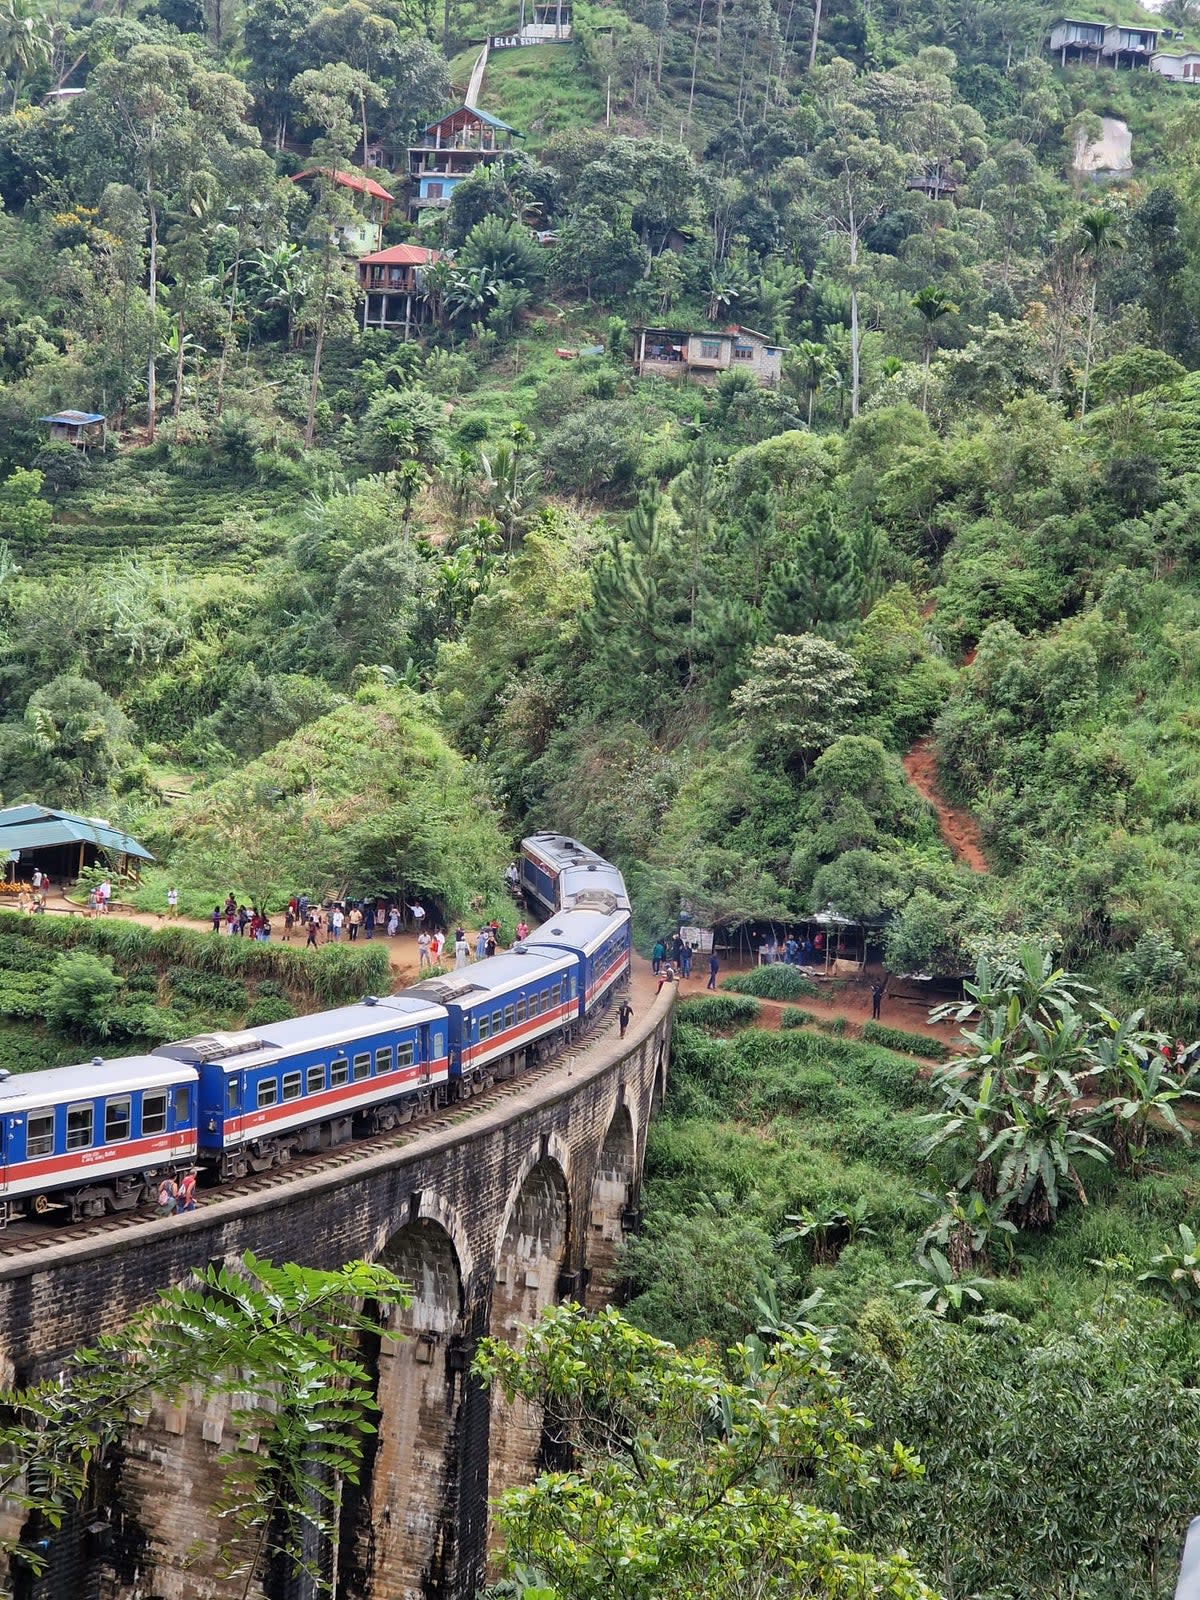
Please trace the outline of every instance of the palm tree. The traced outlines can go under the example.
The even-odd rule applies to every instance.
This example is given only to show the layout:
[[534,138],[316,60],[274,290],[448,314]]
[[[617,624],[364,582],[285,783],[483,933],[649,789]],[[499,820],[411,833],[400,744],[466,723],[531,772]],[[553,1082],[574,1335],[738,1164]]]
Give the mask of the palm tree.
[[21,86],[27,72],[49,61],[53,46],[53,27],[35,0],[4,0],[0,7],[0,65],[6,76],[11,74],[12,86],[11,110],[16,111]]
[[922,412],[927,414],[927,404],[931,356],[937,343],[936,324],[945,317],[958,314],[959,307],[934,286],[927,286],[912,296],[912,305],[923,321],[922,340],[923,368]]
[[807,424],[811,432],[812,426],[815,396],[822,383],[831,375],[833,366],[831,354],[823,344],[815,341],[802,341],[795,352],[802,373],[807,395]]
[[1080,413],[1081,419],[1086,415],[1089,383],[1092,361],[1095,319],[1099,278],[1109,256],[1125,248],[1126,241],[1119,229],[1119,219],[1115,212],[1105,207],[1095,205],[1079,219],[1079,240],[1077,254],[1091,280],[1091,284]]

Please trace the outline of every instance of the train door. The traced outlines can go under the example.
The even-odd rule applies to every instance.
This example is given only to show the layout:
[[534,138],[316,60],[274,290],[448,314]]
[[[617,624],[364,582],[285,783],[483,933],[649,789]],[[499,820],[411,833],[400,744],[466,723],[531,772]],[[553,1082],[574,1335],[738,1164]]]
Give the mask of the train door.
[[12,1117],[0,1117],[0,1197],[6,1194],[8,1186],[7,1168],[10,1157],[10,1141],[15,1140],[19,1119]]
[[422,1084],[429,1083],[432,1071],[432,1063],[435,1058],[433,1045],[432,1030],[429,1023],[423,1023],[419,1027],[418,1053],[419,1057],[417,1081]]

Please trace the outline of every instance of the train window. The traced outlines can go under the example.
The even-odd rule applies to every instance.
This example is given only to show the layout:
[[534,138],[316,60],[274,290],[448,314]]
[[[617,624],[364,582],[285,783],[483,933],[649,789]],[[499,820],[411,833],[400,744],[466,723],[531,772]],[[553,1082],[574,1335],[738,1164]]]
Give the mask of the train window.
[[143,1137],[161,1134],[166,1130],[167,1116],[167,1096],[165,1092],[143,1093],[141,1112],[141,1133]]
[[568,980],[568,997],[572,999],[576,997],[577,990],[576,985],[576,978],[573,973]]
[[227,1114],[235,1113],[238,1108],[238,1086],[237,1079],[232,1077],[227,1080],[226,1091],[226,1110]]
[[524,1022],[526,1014],[525,1000],[523,998],[517,1002],[516,1011],[516,1023]]
[[396,1051],[397,1067],[405,1067],[412,1065],[414,1058],[414,1047],[411,1041],[397,1044]]
[[503,1028],[503,1013],[499,1010],[492,1012],[492,1033],[497,1034],[501,1032]]
[[26,1156],[30,1158],[52,1154],[54,1146],[54,1111],[38,1111],[29,1114],[27,1123]]
[[357,1053],[353,1059],[353,1078],[356,1082],[361,1081],[369,1077],[371,1073],[371,1057],[369,1052]]
[[337,1087],[346,1084],[349,1080],[349,1062],[344,1058],[337,1058],[331,1063],[330,1074],[331,1087]]
[[540,1008],[540,995],[536,992],[532,992],[527,998],[527,1005],[528,1017],[533,1018],[539,1014]]
[[107,1101],[105,1107],[104,1138],[106,1143],[122,1142],[130,1138],[131,1130],[131,1101],[129,1097],[122,1098]]
[[174,1118],[176,1127],[186,1126],[190,1119],[191,1105],[190,1090],[185,1086],[178,1086],[174,1092]]
[[322,1092],[325,1087],[325,1069],[323,1065],[311,1066],[307,1069],[307,1093],[311,1095]]
[[282,1100],[287,1101],[299,1098],[302,1091],[302,1074],[298,1071],[292,1071],[284,1074],[282,1080]]
[[505,1008],[504,1013],[504,1022],[506,1029],[511,1028],[514,1024],[514,1007],[510,1005]]
[[481,1013],[478,1018],[478,1037],[480,1041],[484,1041],[488,1039],[490,1035],[490,1015],[486,1013]]
[[393,1067],[393,1051],[389,1048],[375,1051],[375,1071],[377,1075],[391,1072]]
[[90,1148],[93,1141],[94,1108],[92,1103],[68,1106],[66,1118],[66,1149]]
[[278,1097],[278,1081],[274,1078],[264,1078],[257,1084],[257,1108],[262,1109],[275,1105]]
[[562,992],[561,984],[554,984],[550,991],[550,999],[552,1007],[557,1007],[561,1004]]

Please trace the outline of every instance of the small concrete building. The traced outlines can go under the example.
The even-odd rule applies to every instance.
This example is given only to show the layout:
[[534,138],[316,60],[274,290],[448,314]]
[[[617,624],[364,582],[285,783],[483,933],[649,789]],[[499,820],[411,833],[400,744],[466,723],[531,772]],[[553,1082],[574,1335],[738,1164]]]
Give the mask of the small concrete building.
[[1190,83],[1200,81],[1200,50],[1189,50],[1180,47],[1157,51],[1150,59],[1150,70],[1171,80]]
[[784,347],[772,343],[766,335],[745,327],[732,326],[720,331],[688,331],[660,327],[635,330],[635,369],[639,376],[653,375],[712,384],[721,373],[732,370],[747,371],[763,386],[775,386],[781,378]]
[[330,179],[354,197],[357,215],[334,228],[334,234],[351,254],[359,257],[379,249],[382,243],[383,229],[389,218],[394,199],[392,195],[375,180],[359,173],[323,168],[311,168],[294,175],[290,181],[304,185],[319,177]]
[[0,864],[9,880],[26,878],[38,867],[57,882],[76,879],[86,866],[94,864],[101,855],[123,874],[129,870],[131,862],[153,861],[152,855],[135,840],[102,819],[79,816],[28,802],[0,809]]
[[428,320],[429,314],[423,291],[423,269],[441,259],[441,252],[418,245],[403,244],[360,257],[357,268],[359,284],[363,291],[362,327],[399,333],[406,341],[413,337],[418,326]]

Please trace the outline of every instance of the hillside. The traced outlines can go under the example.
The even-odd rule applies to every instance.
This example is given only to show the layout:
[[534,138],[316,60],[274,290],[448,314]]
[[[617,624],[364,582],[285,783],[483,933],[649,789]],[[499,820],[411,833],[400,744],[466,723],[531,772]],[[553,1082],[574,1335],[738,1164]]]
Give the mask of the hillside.
[[[188,917],[228,894],[273,911],[292,893],[420,898],[436,920],[515,916],[501,873],[523,831],[563,828],[614,859],[628,877],[642,953],[688,920],[712,929],[725,971],[764,943],[825,929],[868,965],[820,984],[774,968],[754,976],[779,1030],[724,1036],[756,1013],[753,995],[708,997],[682,1028],[666,1120],[652,1138],[645,1235],[627,1251],[633,1316],[665,1336],[713,1342],[816,1324],[856,1406],[928,1460],[928,1475],[837,1507],[865,1549],[909,1549],[942,1600],[1159,1600],[1170,1592],[1200,1449],[1194,1382],[1198,1304],[1164,1266],[1196,1230],[1200,938],[1200,84],[1046,54],[1047,12],[1029,0],[576,2],[568,40],[492,49],[475,106],[461,104],[485,40],[548,24],[530,4],[313,0],[138,0],[120,11],[31,5],[0,75],[0,794],[106,817],[147,843],[157,862],[120,893],[154,915],[173,886]],[[305,1007],[349,990],[368,966],[283,950],[250,973],[205,944],[137,933],[100,953],[96,1016],[42,1023],[69,974],[47,936],[0,935],[4,1061],[55,1061],[111,1031],[141,1046],[162,1030]],[[992,1032],[944,1082],[902,1009],[927,976],[945,994],[973,974]],[[1073,165],[1106,117],[1126,124],[1132,169],[1088,176]],[[1160,17],[1102,4],[1082,14],[1200,38],[1189,0]],[[1022,1500],[1013,1466],[1022,1415],[1060,1419],[1035,1432]],[[1161,1412],[1161,1484],[1132,1476]],[[882,1032],[851,1036],[884,978]],[[1060,1378],[1084,1371],[1070,1418]],[[1004,1470],[987,1470],[993,1424]]]

